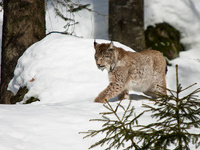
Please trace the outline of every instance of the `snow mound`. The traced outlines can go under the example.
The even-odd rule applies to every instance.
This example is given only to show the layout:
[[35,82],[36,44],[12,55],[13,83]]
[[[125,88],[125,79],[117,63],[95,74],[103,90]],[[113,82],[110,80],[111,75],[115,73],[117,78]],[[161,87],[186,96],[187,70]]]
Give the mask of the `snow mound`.
[[[92,101],[99,92],[108,85],[107,73],[101,71],[97,69],[95,61],[94,56],[95,51],[93,47],[93,39],[84,39],[65,35],[57,34],[51,34],[42,40],[33,45],[29,48],[26,51],[23,55],[18,61],[14,74],[15,75],[9,85],[9,90],[16,94],[20,86],[21,87],[26,87],[30,90],[25,96],[24,101],[31,97],[36,97],[40,99],[42,103],[75,102],[82,101]],[[126,49],[131,51],[131,49],[119,43],[115,42],[115,45]],[[109,41],[103,40],[97,40],[97,42],[102,43],[109,43]]]
[[[167,22],[169,23],[181,32],[181,41],[187,49],[195,48],[200,47],[200,10],[198,9],[200,6],[200,1],[198,0],[176,0],[176,2],[173,0],[145,0],[145,28],[149,25],[153,25],[157,23]],[[173,3],[175,2],[176,4]]]

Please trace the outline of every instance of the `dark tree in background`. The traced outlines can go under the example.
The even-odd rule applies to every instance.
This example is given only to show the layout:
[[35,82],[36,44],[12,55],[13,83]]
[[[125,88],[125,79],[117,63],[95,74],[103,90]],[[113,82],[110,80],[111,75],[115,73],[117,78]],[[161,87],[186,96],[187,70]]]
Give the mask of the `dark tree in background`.
[[143,30],[144,24],[144,17],[143,4],[143,0],[109,0],[109,31],[110,39],[118,41],[132,48],[137,51],[143,50],[145,47],[144,28]]
[[29,46],[45,37],[45,4],[44,0],[4,0],[3,3],[4,15],[3,26],[2,49],[2,53],[1,76],[1,83],[0,103],[5,103],[9,104],[10,100],[13,95],[10,91],[7,90],[8,84],[14,75],[14,70],[16,65],[19,58]]

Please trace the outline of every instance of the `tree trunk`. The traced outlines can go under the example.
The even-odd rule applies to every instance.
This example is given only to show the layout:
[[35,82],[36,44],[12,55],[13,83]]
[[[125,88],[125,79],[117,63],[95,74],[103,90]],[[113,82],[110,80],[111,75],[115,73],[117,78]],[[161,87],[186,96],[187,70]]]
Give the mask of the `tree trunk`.
[[8,91],[7,88],[10,81],[13,78],[14,74],[14,70],[16,65],[19,58],[29,46],[45,37],[45,5],[44,0],[5,0],[3,1],[4,9],[3,32],[2,43],[2,52],[1,75],[1,84],[0,103],[5,103],[9,104],[10,102],[11,97],[13,96],[12,92]]
[[132,48],[137,51],[143,50],[145,47],[144,26],[144,19],[143,4],[143,0],[109,0],[109,35],[111,40],[115,40],[120,42]]

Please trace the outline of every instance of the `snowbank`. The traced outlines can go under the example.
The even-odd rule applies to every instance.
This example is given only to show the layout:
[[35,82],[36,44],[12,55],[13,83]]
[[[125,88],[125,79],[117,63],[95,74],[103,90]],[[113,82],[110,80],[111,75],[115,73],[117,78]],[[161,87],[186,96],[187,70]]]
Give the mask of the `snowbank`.
[[[97,69],[94,57],[93,39],[88,39],[78,38],[70,36],[57,34],[51,34],[39,42],[36,43],[29,48],[27,50],[19,60],[14,72],[15,76],[9,85],[9,89],[16,93],[20,87],[26,86],[30,91],[26,94],[25,100],[30,97],[36,97],[40,99],[42,103],[49,103],[66,102],[70,103],[76,101],[76,102],[83,101],[92,101],[99,92],[105,87],[108,82],[106,72],[102,73],[101,71]],[[121,44],[115,42],[115,44],[128,50],[132,50],[131,49]],[[101,43],[103,42],[107,43],[110,41],[102,40],[97,40],[97,42]]]
[[[98,70],[95,63],[94,56],[93,39],[86,39],[70,36],[58,34],[51,34],[42,40],[36,43],[29,48],[27,50],[19,60],[14,73],[15,75],[9,85],[9,88],[15,95],[19,88],[26,86],[29,90],[25,97],[24,101],[33,96],[38,98],[42,101],[39,103],[51,103],[66,102],[70,103],[82,101],[89,101],[93,100],[98,93],[104,88],[105,88],[108,83],[107,75],[106,71],[102,72]],[[187,86],[191,84],[196,82],[200,84],[199,76],[200,72],[199,68],[200,68],[200,49],[193,49],[186,52],[181,52],[180,57],[171,61],[172,67],[168,67],[168,75],[167,73],[168,87],[175,89],[175,71],[174,67],[177,63],[179,66],[180,78],[180,82],[183,81],[183,86]],[[131,49],[119,43],[115,42],[115,45],[123,48],[127,50],[131,50]],[[102,43],[109,43],[109,41],[103,40],[97,40],[97,42]]]
[[145,28],[149,25],[153,25],[157,23],[166,22],[170,23],[173,26],[181,32],[181,41],[187,49],[195,48],[200,47],[200,11],[199,9],[200,5],[200,1],[198,0],[175,0],[177,1],[171,0],[146,0],[144,1],[145,7],[144,5],[145,11]]

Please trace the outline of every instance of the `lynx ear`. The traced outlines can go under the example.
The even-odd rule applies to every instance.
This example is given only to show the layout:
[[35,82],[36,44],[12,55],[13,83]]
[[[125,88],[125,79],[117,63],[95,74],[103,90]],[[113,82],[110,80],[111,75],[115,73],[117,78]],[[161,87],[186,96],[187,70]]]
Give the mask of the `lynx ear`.
[[96,50],[96,47],[98,44],[94,38],[94,47]]
[[108,50],[113,50],[114,49],[114,45],[112,40],[109,46]]

